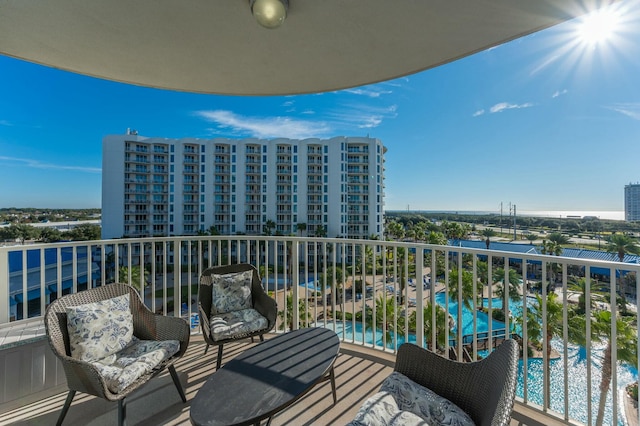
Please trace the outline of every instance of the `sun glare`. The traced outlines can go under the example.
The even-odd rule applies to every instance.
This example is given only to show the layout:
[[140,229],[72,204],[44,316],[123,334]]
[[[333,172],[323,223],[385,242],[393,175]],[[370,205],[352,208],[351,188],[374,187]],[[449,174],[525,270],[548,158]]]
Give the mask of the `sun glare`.
[[594,45],[607,42],[614,34],[617,28],[619,21],[619,16],[614,11],[607,9],[603,9],[591,13],[584,18],[577,28],[579,38],[582,43],[589,45]]

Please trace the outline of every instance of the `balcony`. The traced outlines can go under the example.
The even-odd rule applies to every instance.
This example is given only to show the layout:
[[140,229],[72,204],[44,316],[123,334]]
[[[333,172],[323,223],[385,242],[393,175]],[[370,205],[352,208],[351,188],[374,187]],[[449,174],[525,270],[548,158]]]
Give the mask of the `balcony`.
[[[342,424],[351,419],[364,399],[376,392],[382,379],[390,372],[397,346],[406,339],[461,361],[477,359],[501,342],[506,330],[525,347],[513,424],[567,424],[592,422],[597,412],[603,348],[608,340],[585,335],[584,349],[570,339],[579,293],[572,284],[583,279],[587,302],[583,307],[594,331],[598,314],[609,309],[602,295],[615,295],[619,286],[632,293],[639,286],[640,265],[535,254],[532,250],[504,251],[386,241],[244,236],[171,237],[97,241],[0,247],[0,330],[38,321],[48,302],[61,294],[110,282],[129,282],[141,289],[144,301],[153,311],[192,319],[195,309],[195,287],[200,273],[207,265],[242,262],[271,266],[263,281],[266,288],[274,295],[281,310],[294,318],[281,318],[276,326],[291,322],[295,327],[320,326],[336,329],[343,343],[336,367],[339,402],[333,407],[328,385],[317,386],[301,401],[274,418],[274,424],[297,423]],[[167,375],[133,396],[127,408],[132,422],[188,424],[188,406],[181,403]],[[48,423],[57,417],[65,396],[64,387],[57,381],[45,396],[42,387],[23,385],[18,399],[0,400],[0,411],[9,422]],[[187,386],[187,396],[190,401],[211,372],[215,351],[203,356],[203,341],[194,328],[189,351],[177,368]],[[604,424],[625,416],[623,387],[638,376],[635,370],[622,365],[612,370],[614,391],[609,392]],[[69,412],[69,425],[89,417],[115,416],[116,406],[80,394]],[[4,388],[11,388],[22,377],[52,377],[51,365],[41,363],[32,350],[33,361],[13,368],[32,369],[3,375]],[[252,344],[247,341],[232,345],[224,351],[227,361]],[[536,332],[545,321],[558,327],[553,337]],[[618,346],[623,344],[617,333],[621,325],[614,321],[609,330]],[[36,339],[6,350],[27,352]],[[536,314],[553,311],[559,315],[536,322]],[[439,320],[432,305],[449,313],[449,320]],[[286,303],[302,304],[304,311],[285,310]],[[146,279],[133,272],[142,265],[149,273]],[[550,395],[543,392],[545,377],[551,377]],[[514,293],[527,296],[519,302],[506,295]],[[610,360],[614,366],[620,358],[613,350]],[[638,306],[627,304],[629,311]],[[290,276],[278,271],[290,270]],[[483,285],[467,286],[475,281]],[[322,265],[336,265],[329,270]]]
[[[361,404],[369,397],[376,393],[382,380],[393,371],[394,355],[369,350],[361,346],[342,343],[340,356],[336,359],[335,370],[338,400],[334,406],[329,383],[318,385],[296,403],[275,416],[271,425],[312,424],[324,425],[335,424],[345,424],[352,420]],[[149,422],[157,424],[189,425],[189,405],[212,371],[212,366],[215,361],[215,350],[202,357],[205,345],[201,335],[192,335],[188,351],[176,366],[187,396],[187,405],[180,401],[170,377],[166,373],[152,380],[136,394],[129,397],[127,405],[127,419],[129,424],[143,424]],[[55,424],[66,395],[66,389],[61,389],[60,393],[4,413],[3,417],[8,424]],[[111,423],[117,416],[117,404],[106,402],[85,394],[78,394],[65,419],[65,424],[86,424],[89,417],[103,423]],[[254,345],[248,340],[225,345],[223,364]],[[531,412],[517,403],[514,414],[520,421],[527,420]],[[538,420],[549,426],[562,424],[549,422],[544,417],[537,415]],[[512,426],[523,424],[513,419]]]

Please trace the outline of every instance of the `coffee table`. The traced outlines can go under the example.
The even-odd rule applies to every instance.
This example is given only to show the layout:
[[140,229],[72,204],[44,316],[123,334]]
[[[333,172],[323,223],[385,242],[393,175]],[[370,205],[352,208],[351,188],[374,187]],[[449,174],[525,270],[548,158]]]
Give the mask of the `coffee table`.
[[268,418],[270,423],[272,416],[292,404],[319,383],[327,380],[331,381],[334,404],[336,399],[334,364],[340,345],[338,337],[334,331],[320,327],[301,329],[276,336],[257,345],[239,355],[214,373],[197,393],[191,405],[190,416],[192,424],[215,426],[260,424],[261,420]]

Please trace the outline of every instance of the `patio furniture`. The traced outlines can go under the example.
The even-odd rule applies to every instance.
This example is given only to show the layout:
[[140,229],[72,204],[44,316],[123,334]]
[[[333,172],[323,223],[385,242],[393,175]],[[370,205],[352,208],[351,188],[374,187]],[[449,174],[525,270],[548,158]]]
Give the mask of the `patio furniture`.
[[191,422],[196,425],[218,426],[259,424],[261,420],[271,417],[299,399],[319,383],[330,380],[332,389],[334,405],[337,400],[334,370],[333,366],[339,350],[340,342],[335,332],[329,329],[319,327],[302,329],[278,335],[258,344],[234,358],[213,374],[198,392],[191,403],[190,416]]
[[183,319],[154,314],[142,302],[136,290],[127,284],[114,283],[64,296],[52,302],[47,308],[44,318],[47,338],[53,352],[60,360],[64,369],[69,391],[57,424],[61,425],[77,391],[87,393],[111,401],[118,401],[118,424],[124,424],[126,415],[125,398],[167,367],[183,402],[186,398],[173,363],[186,352],[190,336],[189,325]]
[[223,345],[232,341],[257,336],[264,340],[263,335],[275,327],[277,312],[277,306],[275,300],[268,296],[262,286],[257,269],[252,264],[236,264],[231,265],[212,267],[204,270],[200,278],[198,293],[198,306],[200,317],[200,323],[206,345],[205,350],[205,355],[210,345],[218,345],[218,351],[216,369],[220,369],[223,352]]
[[452,361],[412,344],[405,343],[399,347],[394,371],[383,383],[379,392],[365,402],[350,425],[357,426],[369,424],[373,419],[392,418],[399,424],[423,421],[429,424],[451,424],[489,426],[506,426],[510,422],[516,388],[518,357],[518,344],[513,339],[507,339],[483,360],[468,363]]

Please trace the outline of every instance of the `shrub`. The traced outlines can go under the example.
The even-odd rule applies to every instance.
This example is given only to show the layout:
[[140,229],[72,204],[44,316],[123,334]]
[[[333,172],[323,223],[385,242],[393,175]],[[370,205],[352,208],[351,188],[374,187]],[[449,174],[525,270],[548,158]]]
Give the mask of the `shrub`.
[[636,380],[636,382],[629,384],[626,388],[627,393],[636,403],[637,405],[638,397],[638,383]]

